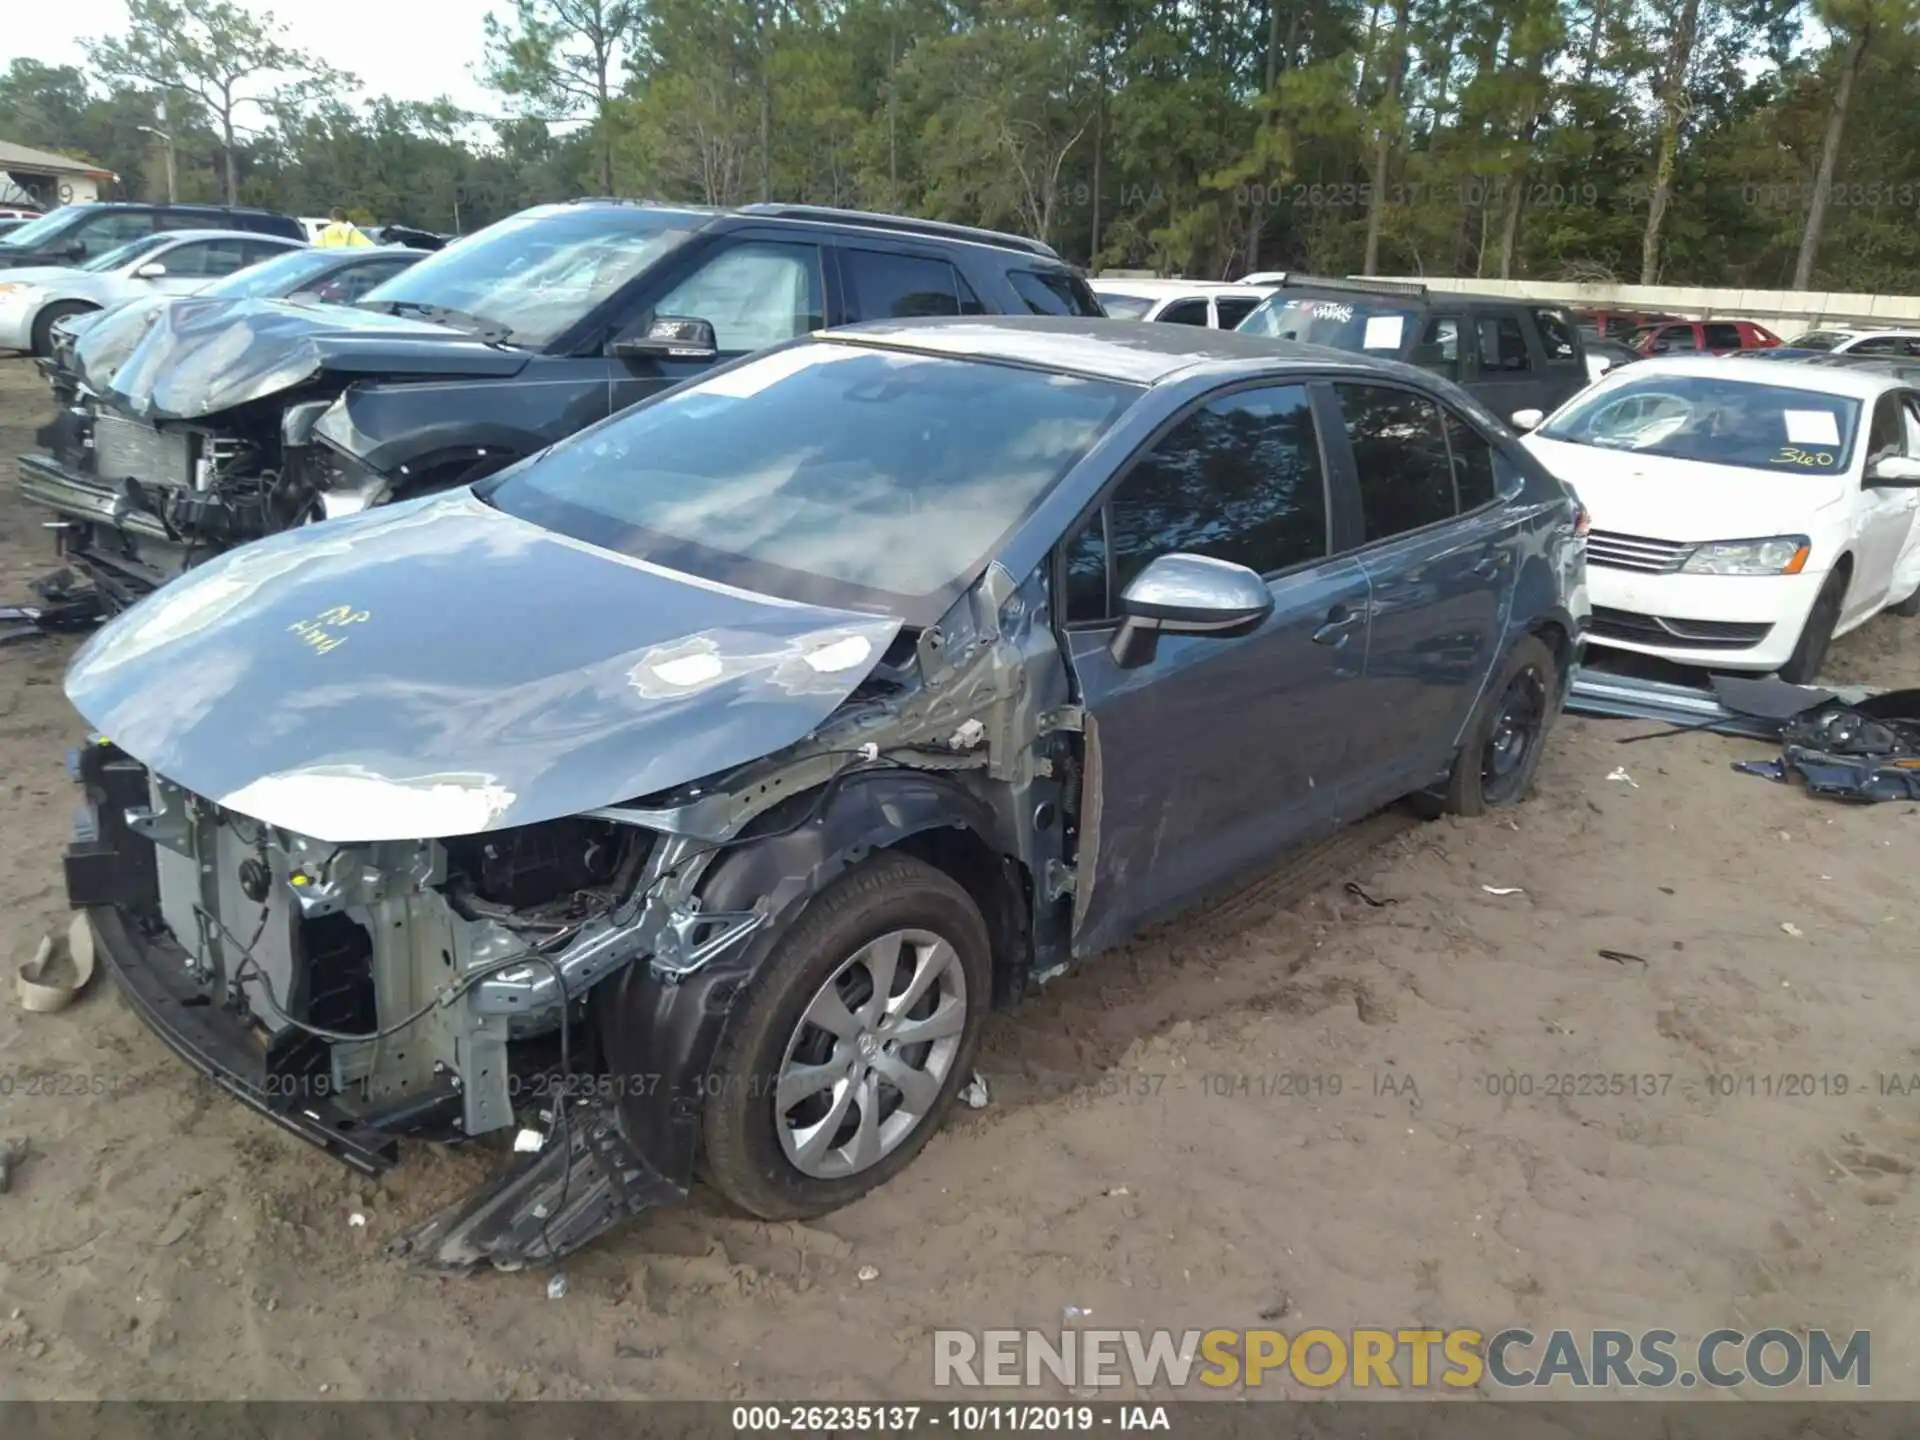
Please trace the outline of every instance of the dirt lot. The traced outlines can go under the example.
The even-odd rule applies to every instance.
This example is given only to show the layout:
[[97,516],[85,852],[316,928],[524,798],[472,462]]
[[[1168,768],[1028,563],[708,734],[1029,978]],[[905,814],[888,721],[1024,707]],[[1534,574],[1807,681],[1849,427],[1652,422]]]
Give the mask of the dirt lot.
[[[808,1227],[745,1223],[706,1204],[639,1222],[569,1263],[570,1293],[549,1301],[544,1273],[423,1281],[377,1258],[383,1240],[458,1187],[471,1162],[423,1151],[379,1185],[363,1182],[195,1083],[105,988],[54,1017],[0,1009],[0,1133],[34,1147],[0,1206],[0,1393],[12,1397],[913,1397],[930,1391],[933,1328],[1058,1324],[1073,1305],[1101,1326],[1330,1325],[1672,1328],[1872,1328],[1876,1395],[1920,1398],[1915,1271],[1920,1098],[1882,1094],[1878,1076],[1920,1073],[1916,806],[1843,809],[1729,770],[1762,747],[1706,735],[1615,744],[1645,727],[1568,719],[1557,733],[1534,800],[1508,820],[1379,824],[1206,915],[1170,926],[991,1023],[984,1067],[994,1101],[955,1120],[905,1176],[863,1203]],[[39,641],[0,651],[0,953],[20,956],[65,916],[58,862],[72,804],[61,756],[77,731],[58,684],[69,645]],[[11,463],[38,421],[43,394],[25,365],[0,364],[0,597],[20,597],[50,549],[14,496]],[[1883,618],[1837,648],[1836,675],[1920,685],[1920,623]],[[1638,1098],[1549,1095],[1561,1074],[1671,1076]],[[104,1075],[112,1097],[42,1092]],[[1782,1097],[1783,1075],[1815,1076],[1815,1095]],[[1272,1094],[1281,1074],[1306,1077],[1306,1096]]]

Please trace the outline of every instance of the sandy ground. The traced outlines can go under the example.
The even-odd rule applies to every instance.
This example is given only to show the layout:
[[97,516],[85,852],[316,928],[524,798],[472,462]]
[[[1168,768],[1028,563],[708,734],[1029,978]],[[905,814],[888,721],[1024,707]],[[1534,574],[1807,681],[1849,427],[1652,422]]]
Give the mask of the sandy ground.
[[[1916,807],[1842,808],[1729,770],[1763,747],[1703,734],[1617,745],[1646,726],[1565,720],[1532,800],[1509,818],[1423,825],[1391,818],[1269,878],[1227,906],[1167,927],[991,1023],[984,1063],[994,1102],[954,1120],[906,1175],[862,1203],[807,1227],[747,1223],[705,1204],[638,1222],[571,1261],[565,1299],[548,1300],[544,1273],[424,1281],[379,1259],[382,1241],[456,1188],[467,1163],[422,1149],[378,1185],[362,1181],[195,1083],[107,989],[54,1017],[0,1009],[0,1134],[33,1146],[0,1206],[0,1394],[18,1398],[925,1397],[935,1327],[1058,1326],[1071,1305],[1102,1326],[1390,1325],[1668,1328],[1693,1337],[1715,1327],[1873,1329],[1875,1395],[1920,1397],[1915,1260],[1920,1099],[1882,1094],[1877,1076],[1920,1073],[1920,977],[1914,973]],[[65,915],[58,860],[73,804],[61,759],[77,728],[58,687],[68,643],[51,640],[0,651],[0,953],[21,956]],[[0,593],[17,599],[50,551],[14,494],[11,457],[28,443],[44,397],[23,364],[0,366]],[[1849,678],[1920,685],[1920,623],[1885,618],[1837,648],[1835,670]],[[1548,1095],[1561,1074],[1671,1076],[1639,1098]],[[1784,1075],[1820,1077],[1812,1096],[1778,1094]],[[1306,1097],[1274,1094],[1281,1074],[1307,1077]],[[1350,878],[1390,905],[1371,907],[1343,888]]]

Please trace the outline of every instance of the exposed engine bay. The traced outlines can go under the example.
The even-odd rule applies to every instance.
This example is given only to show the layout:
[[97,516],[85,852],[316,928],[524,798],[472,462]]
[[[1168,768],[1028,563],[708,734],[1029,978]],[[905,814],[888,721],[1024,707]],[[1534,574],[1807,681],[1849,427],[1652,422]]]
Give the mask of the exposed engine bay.
[[49,453],[22,465],[25,496],[57,512],[61,557],[95,585],[108,612],[117,612],[192,564],[240,544],[313,520],[358,510],[388,498],[388,484],[314,436],[315,423],[335,402],[317,399],[282,408],[281,397],[222,415],[217,423],[176,421],[154,424],[113,410],[80,385],[42,436]]
[[[812,670],[801,680],[777,649],[761,657],[771,719],[802,703],[827,714],[796,742],[620,803],[433,839],[321,840],[274,818],[273,805],[310,805],[309,790],[194,793],[101,737],[75,754],[88,816],[66,858],[69,901],[89,912],[102,952],[131,1004],[168,1045],[239,1099],[367,1174],[396,1162],[401,1137],[458,1142],[510,1135],[513,1155],[490,1182],[402,1237],[401,1252],[423,1269],[515,1268],[576,1250],[628,1213],[685,1197],[717,1044],[732,1006],[817,891],[841,869],[906,836],[938,849],[945,834],[978,836],[978,887],[1001,951],[1019,963],[995,984],[1007,996],[1067,959],[1078,826],[1076,715],[1060,687],[1041,595],[993,567],[936,627],[908,633],[824,691]],[[241,555],[217,561],[101,633],[69,683],[77,704],[149,755],[178,744],[179,709],[112,711],[120,671],[144,663],[140,627],[161,632],[196,584],[218,593]],[[353,525],[452,536],[474,502],[441,500],[430,528],[390,507]],[[373,834],[381,818],[350,805],[307,810]],[[347,557],[382,574],[377,546],[360,544]],[[421,805],[421,794],[396,791],[365,803]],[[622,585],[678,584],[615,569]],[[671,752],[674,732],[660,730],[648,748]],[[803,629],[803,647],[844,631]],[[718,674],[698,682],[712,696],[729,682]]]

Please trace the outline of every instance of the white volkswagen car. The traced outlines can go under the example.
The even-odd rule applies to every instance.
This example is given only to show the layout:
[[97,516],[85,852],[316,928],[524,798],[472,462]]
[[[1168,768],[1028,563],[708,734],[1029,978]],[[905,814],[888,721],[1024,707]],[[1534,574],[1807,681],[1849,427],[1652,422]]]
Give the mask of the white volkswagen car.
[[167,231],[142,237],[75,267],[33,266],[0,272],[0,351],[14,350],[46,355],[54,324],[65,316],[109,308],[129,300],[155,294],[185,295],[261,260],[305,247],[302,241],[251,232],[203,229]]
[[1593,642],[1719,670],[1773,672],[1799,684],[1816,677],[1832,640],[1888,608],[1901,615],[1920,614],[1920,394],[1891,369],[1726,358],[1707,365],[1688,359],[1645,359],[1581,392],[1543,422],[1537,410],[1512,416],[1530,450],[1577,493],[1593,517],[1588,547]]

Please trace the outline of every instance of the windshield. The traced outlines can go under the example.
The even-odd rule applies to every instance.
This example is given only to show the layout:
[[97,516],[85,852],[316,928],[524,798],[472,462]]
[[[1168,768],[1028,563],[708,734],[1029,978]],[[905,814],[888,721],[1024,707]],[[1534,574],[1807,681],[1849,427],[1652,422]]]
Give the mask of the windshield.
[[200,291],[200,295],[240,299],[286,296],[301,288],[304,283],[341,263],[338,255],[325,250],[297,249],[280,254],[237,271]]
[[1140,392],[1132,387],[989,362],[935,357],[844,343],[812,341],[774,351],[617,415],[478,487],[484,499],[511,514],[591,543],[704,577],[795,600],[888,609],[914,625],[932,624],[1013,528]]
[[1416,311],[1368,300],[1333,299],[1275,295],[1264,302],[1236,327],[1241,332],[1277,339],[1316,344],[1353,352],[1370,352],[1397,357],[1413,327]]
[[1803,349],[1830,350],[1847,338],[1842,332],[1814,331],[1805,333],[1784,342],[1786,347]]
[[507,331],[513,343],[539,347],[552,341],[691,234],[701,216],[635,207],[586,206],[534,209],[495,224],[431,256],[369,292],[357,303],[370,308],[422,305],[460,312]]
[[0,238],[0,247],[37,247],[46,241],[58,237],[82,212],[63,208],[29,222]]
[[1786,473],[1836,473],[1846,469],[1852,453],[1861,402],[1853,398],[1803,389],[1699,375],[1638,376],[1578,399],[1547,422],[1538,433],[1549,439],[1670,458]]
[[1096,295],[1107,317],[1138,321],[1145,316],[1153,303],[1150,299],[1103,290],[1095,290]]
[[170,234],[153,234],[130,241],[78,266],[79,270],[95,273],[104,273],[123,267],[141,256],[178,237]]

